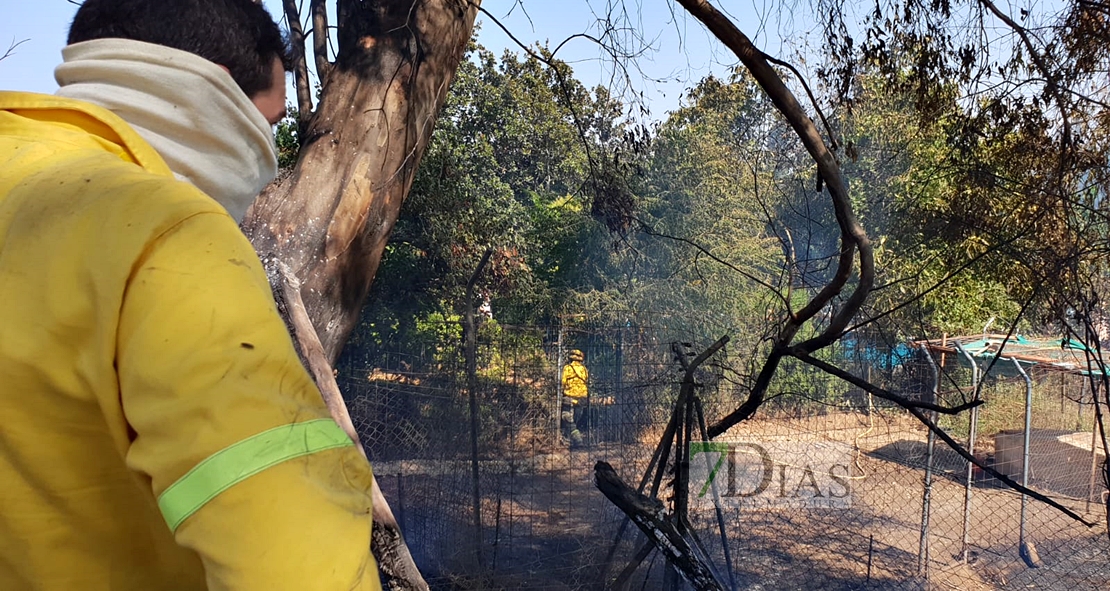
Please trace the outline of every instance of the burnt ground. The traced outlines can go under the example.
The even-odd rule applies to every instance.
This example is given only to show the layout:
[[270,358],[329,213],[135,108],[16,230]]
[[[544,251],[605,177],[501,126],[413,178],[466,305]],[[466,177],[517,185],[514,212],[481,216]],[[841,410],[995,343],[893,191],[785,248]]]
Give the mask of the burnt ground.
[[[1053,509],[1032,501],[1027,505],[1026,537],[1034,543],[1044,566],[1028,569],[1017,554],[1022,497],[1010,491],[980,484],[972,488],[968,557],[965,565],[962,550],[965,497],[963,460],[939,444],[930,507],[926,577],[919,572],[925,431],[904,420],[852,414],[792,420],[761,419],[745,425],[743,436],[765,438],[818,438],[849,442],[859,448],[852,471],[852,507],[844,509],[802,509],[726,510],[724,515],[737,589],[1042,589],[1077,590],[1110,588],[1110,551],[1099,505],[1060,496],[1060,500],[1091,520],[1102,518],[1100,526],[1088,529]],[[592,467],[597,460],[609,461],[628,483],[638,482],[656,442],[651,434],[635,442],[606,442],[573,451],[529,441],[528,448],[480,463],[482,527],[479,545],[471,515],[471,464],[461,452],[450,459],[419,459],[375,463],[375,472],[400,519],[414,556],[434,589],[601,590],[627,562],[638,542],[630,526],[607,567],[606,560],[622,517],[592,485]],[[724,560],[714,514],[706,511],[690,515],[697,532],[723,574]],[[662,559],[651,555],[631,579],[631,589],[661,589],[664,579]],[[481,548],[481,568],[475,550]]]

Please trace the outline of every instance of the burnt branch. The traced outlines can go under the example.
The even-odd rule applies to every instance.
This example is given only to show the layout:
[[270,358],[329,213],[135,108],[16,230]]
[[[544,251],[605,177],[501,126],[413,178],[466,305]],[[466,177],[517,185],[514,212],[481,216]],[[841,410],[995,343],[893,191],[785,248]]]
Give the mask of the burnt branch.
[[278,261],[283,299],[298,349],[318,386],[327,407],[333,418],[352,440],[366,458],[366,453],[355,428],[336,381],[333,371],[306,310],[300,292],[300,283],[290,268]]
[[[841,249],[834,277],[798,312],[790,315],[772,341],[772,347],[747,399],[741,406],[709,428],[709,437],[715,437],[753,414],[764,401],[767,389],[782,357],[790,347],[811,352],[829,345],[841,336],[845,328],[865,302],[874,282],[874,258],[869,239],[854,214],[846,185],[838,163],[814,124],[791,91],[787,88],[764,54],[723,14],[705,0],[677,0],[685,9],[699,20],[740,59],[795,132],[816,164],[818,173],[825,181],[841,233]],[[800,344],[791,345],[800,328],[843,291],[854,271],[858,273],[857,285],[822,333]],[[857,251],[859,260],[858,271],[855,263]]]
[[984,404],[984,400],[973,400],[953,407],[949,407],[918,400],[912,400],[884,389],[829,363],[813,357],[802,351],[791,351],[791,356],[854,385],[880,398],[893,402],[906,409],[913,408],[927,410],[948,415],[955,415]]
[[595,485],[606,497],[632,520],[696,591],[723,591],[726,587],[716,579],[710,568],[698,555],[695,549],[667,517],[663,504],[660,500],[641,494],[623,482],[609,463],[600,461],[595,464]]
[[970,453],[944,430],[938,426],[920,409],[907,406],[906,410],[912,414],[931,431],[947,444],[950,448],[963,458],[1005,484],[1012,489],[1055,508],[1071,518],[1089,527],[1095,527],[1097,523],[1088,521],[1070,509],[1045,495],[1023,486]]
[[673,420],[677,422],[679,413],[686,413],[683,422],[685,428],[679,435],[679,444],[676,449],[676,479],[674,487],[674,513],[683,532],[691,529],[687,521],[689,465],[689,447],[693,422],[693,404],[696,397],[694,392],[696,385],[694,374],[700,366],[729,342],[730,338],[725,334],[691,361],[687,361],[686,355],[677,342],[672,343],[672,349],[685,372],[681,385]]
[[[988,10],[1017,34],[1028,51],[1031,59],[1037,69],[1045,78],[1050,91],[1060,110],[1060,116],[1063,127],[1063,138],[1062,143],[1065,150],[1071,145],[1071,125],[1068,105],[1058,80],[1032,41],[1027,30],[1003,12],[990,0],[979,0],[980,4]],[[1061,163],[1062,168],[1065,163]]]
[[783,60],[778,59],[764,52],[762,57],[771,63],[785,68],[791,71],[794,75],[796,80],[801,84],[807,95],[814,110],[820,119],[832,145],[832,149],[836,149],[839,145],[834,132],[819,104],[810,86],[795,66]]
[[859,251],[859,277],[857,286],[824,333],[806,343],[813,351],[834,341],[865,300],[874,280],[874,261],[869,239],[854,215],[846,185],[835,157],[825,144],[814,124],[793,94],[785,85],[765,56],[727,17],[705,0],[677,0],[689,12],[705,24],[713,34],[735,53],[786,120],[816,163],[818,171],[826,182],[838,224],[842,233],[841,253],[835,277],[801,310],[788,322],[779,339],[781,343],[788,343],[802,324],[813,317],[843,290],[854,269],[855,250]]

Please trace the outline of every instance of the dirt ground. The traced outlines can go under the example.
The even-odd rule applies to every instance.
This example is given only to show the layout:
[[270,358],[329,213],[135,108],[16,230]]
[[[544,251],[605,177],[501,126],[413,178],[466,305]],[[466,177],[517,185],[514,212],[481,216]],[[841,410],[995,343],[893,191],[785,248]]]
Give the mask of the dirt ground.
[[[723,515],[736,590],[810,589],[1059,589],[1063,591],[1110,588],[1110,555],[1104,512],[1077,499],[1059,499],[1090,520],[1103,522],[1090,529],[1033,500],[1026,505],[1025,537],[1034,544],[1044,566],[1029,569],[1018,555],[1022,496],[980,484],[972,488],[966,559],[963,552],[966,462],[938,443],[929,507],[926,560],[921,554],[925,431],[907,418],[847,414],[794,419],[762,419],[746,423],[737,435],[750,438],[824,439],[851,443],[855,448],[850,509],[726,509]],[[592,485],[594,462],[606,460],[634,487],[650,460],[657,435],[647,434],[637,443],[602,442],[576,451],[547,446],[480,463],[482,529],[480,544],[471,513],[471,463],[457,459],[375,463],[375,471],[400,520],[418,563],[435,589],[589,590],[606,588],[641,543],[631,525],[614,545],[623,517]],[[693,526],[723,579],[729,579],[714,511],[691,514]],[[632,575],[630,589],[662,589],[665,575],[661,558],[652,553]],[[665,488],[659,496],[667,500],[671,491]]]

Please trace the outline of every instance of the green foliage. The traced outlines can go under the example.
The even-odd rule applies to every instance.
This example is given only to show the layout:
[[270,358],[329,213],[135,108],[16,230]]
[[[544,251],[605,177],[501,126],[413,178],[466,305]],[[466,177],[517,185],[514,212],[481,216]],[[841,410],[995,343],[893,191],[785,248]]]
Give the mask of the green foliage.
[[766,190],[771,174],[766,165],[767,129],[774,125],[769,105],[747,77],[737,73],[728,82],[709,77],[688,93],[688,105],[677,110],[657,128],[647,170],[638,188],[642,197],[640,216],[649,233],[637,241],[637,251],[643,254],[635,263],[626,296],[632,309],[696,311],[706,320],[702,328],[707,337],[727,330],[736,337],[759,335],[748,327],[760,326],[777,307],[785,287],[781,282],[783,250],[769,219],[777,197]]
[[896,309],[878,324],[901,337],[919,337],[938,333],[965,334],[981,331],[990,321],[1003,328],[1017,320],[1033,279],[1030,273],[1013,263],[1014,246],[1031,242],[1014,239],[1029,230],[1025,196],[1001,179],[1037,176],[1036,164],[1020,156],[1021,134],[999,130],[997,136],[961,151],[950,146],[951,133],[962,112],[952,88],[934,88],[931,106],[934,118],[922,122],[910,95],[874,76],[861,76],[853,108],[844,119],[844,137],[855,157],[843,167],[853,181],[853,203],[873,239],[881,289],[874,291],[868,309],[873,315]]
[[500,59],[474,43],[462,63],[407,200],[395,226],[364,313],[363,331],[376,336],[369,340],[383,344],[394,338],[406,343],[420,336],[414,319],[461,315],[465,309],[465,288],[486,248],[493,250],[490,262],[476,284],[477,303],[488,301],[500,323],[549,321],[567,292],[582,282],[582,237],[596,229],[583,188],[588,184],[591,156],[598,158],[620,133],[622,106],[601,89],[589,91],[574,79],[569,67],[558,63],[556,72],[534,58],[523,59],[507,51]]
[[[650,131],[631,127],[622,118],[623,106],[602,89],[586,90],[565,64],[549,65],[507,52],[499,58],[475,44],[461,66],[384,257],[355,342],[378,348],[430,347],[433,340],[458,336],[428,332],[428,326],[462,317],[466,284],[487,248],[494,256],[477,283],[478,302],[489,302],[495,319],[481,330],[496,330],[500,324],[548,323],[565,314],[584,314],[591,322],[652,325],[671,335],[711,340],[729,333],[736,348],[757,360],[778,320],[801,306],[828,280],[839,252],[839,230],[808,156],[761,90],[742,69],[723,79],[709,77],[690,90],[683,105]],[[1048,177],[1036,154],[1044,145],[1030,132],[990,126],[981,142],[953,146],[952,138],[967,116],[954,88],[939,84],[932,87],[930,120],[921,119],[916,97],[874,75],[859,75],[851,110],[835,114],[834,123],[847,148],[843,165],[855,207],[875,246],[880,278],[865,313],[879,318],[877,329],[893,341],[930,334],[975,332],[992,319],[999,328],[1017,319],[1035,277],[1030,264],[1014,265],[1015,248],[1049,248],[1065,230],[1051,214],[1031,229],[1023,221],[1046,203],[1029,200],[1029,189]],[[821,400],[836,400],[844,391],[799,370],[777,380],[776,387],[821,391]],[[819,317],[797,336],[817,333],[823,320]]]
[[299,156],[300,146],[300,141],[298,129],[298,110],[292,105],[287,105],[286,116],[276,125],[275,137],[278,153],[278,164],[279,170],[291,169],[295,164]]
[[[819,71],[838,101],[850,107],[863,135],[871,136],[854,152],[866,160],[866,143],[901,147],[893,163],[902,170],[887,178],[892,205],[885,269],[888,283],[930,273],[938,278],[957,273],[971,278],[952,281],[961,309],[950,310],[955,301],[940,301],[940,293],[926,296],[914,316],[926,330],[975,331],[992,316],[1012,322],[1024,307],[1023,320],[1033,326],[1061,331],[1082,319],[1096,325],[1102,313],[1095,301],[1106,300],[1107,218],[1103,197],[1110,188],[1110,144],[1105,87],[1110,20],[1103,6],[1079,0],[1018,8],[997,3],[949,1],[934,3],[908,0],[868,4],[858,27],[844,21],[851,12],[834,3],[821,8],[827,61]],[[977,290],[988,295],[982,306],[973,300]],[[884,171],[871,162],[859,167],[865,170]],[[857,118],[870,111],[870,123]]]
[[[782,396],[783,400],[798,406],[807,413],[816,408],[824,410],[833,410],[839,405],[853,406],[845,399],[850,389],[849,384],[840,379],[794,359],[784,359],[780,370],[776,374],[769,389],[773,396]],[[817,353],[818,357],[827,362],[836,363],[842,361],[835,354],[835,350],[825,349]],[[784,402],[773,406],[778,409],[783,409]]]

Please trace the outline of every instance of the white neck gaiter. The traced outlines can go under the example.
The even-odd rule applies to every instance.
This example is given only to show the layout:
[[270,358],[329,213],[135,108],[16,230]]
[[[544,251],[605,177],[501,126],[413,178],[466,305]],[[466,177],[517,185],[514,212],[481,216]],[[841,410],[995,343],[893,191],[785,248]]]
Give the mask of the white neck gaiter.
[[246,210],[264,187],[276,177],[277,154],[271,126],[225,70],[217,65],[194,54],[158,45],[123,39],[100,39],[70,45],[63,49],[63,63],[56,68],[55,77],[60,87],[56,95],[96,104],[111,111],[125,121],[160,154],[177,178],[191,183],[221,204],[237,222],[241,222]]

